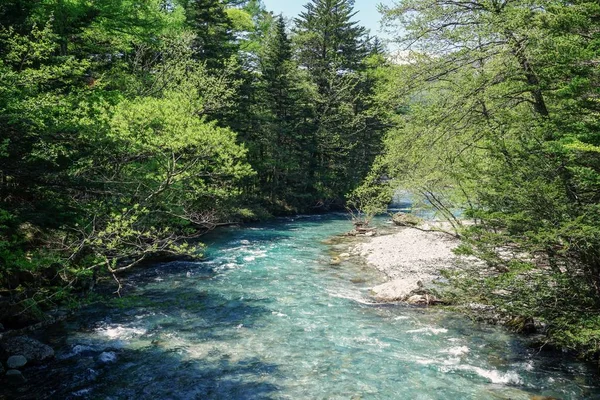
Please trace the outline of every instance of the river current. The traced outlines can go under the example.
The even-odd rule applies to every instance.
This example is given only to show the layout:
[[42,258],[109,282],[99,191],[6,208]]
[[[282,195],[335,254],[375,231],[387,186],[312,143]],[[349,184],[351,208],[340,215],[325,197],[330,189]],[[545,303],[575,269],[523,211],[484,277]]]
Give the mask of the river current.
[[432,308],[374,304],[369,300],[368,288],[382,281],[380,274],[356,262],[329,266],[329,247],[321,241],[348,230],[351,225],[342,214],[281,219],[270,223],[240,228],[229,228],[207,237],[206,261],[158,264],[140,271],[128,279],[128,297],[108,304],[87,306],[76,317],[45,333],[58,352],[54,363],[29,371],[31,385],[18,395],[24,397],[72,399],[424,399],[530,399],[537,395],[563,399],[600,399],[596,372],[586,364],[569,361],[555,353],[539,352],[524,345],[523,339],[497,327],[472,322],[460,315]]

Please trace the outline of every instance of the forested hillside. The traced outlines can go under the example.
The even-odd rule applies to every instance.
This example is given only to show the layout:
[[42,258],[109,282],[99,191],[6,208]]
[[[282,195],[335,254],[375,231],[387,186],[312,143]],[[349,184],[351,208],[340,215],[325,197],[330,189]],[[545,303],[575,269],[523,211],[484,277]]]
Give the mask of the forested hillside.
[[380,149],[383,126],[377,114],[374,92],[378,70],[385,62],[380,46],[355,20],[351,2],[342,0],[311,1],[303,14],[290,23],[266,10],[260,1],[178,0],[23,1],[9,0],[0,4],[0,168],[1,182],[0,219],[0,285],[7,315],[29,313],[56,305],[76,291],[90,287],[101,277],[117,275],[149,258],[168,255],[198,255],[201,250],[192,239],[221,224],[284,213],[319,212],[344,205],[346,193],[358,185]]

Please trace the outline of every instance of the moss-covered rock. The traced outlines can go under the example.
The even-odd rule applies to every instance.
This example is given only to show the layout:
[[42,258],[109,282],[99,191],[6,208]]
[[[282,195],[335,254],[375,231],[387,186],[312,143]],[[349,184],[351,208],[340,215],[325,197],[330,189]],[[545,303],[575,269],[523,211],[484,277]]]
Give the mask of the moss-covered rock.
[[422,220],[419,218],[411,214],[401,213],[403,212],[400,212],[396,213],[392,216],[392,220],[395,225],[402,226],[416,226],[420,224],[421,224]]

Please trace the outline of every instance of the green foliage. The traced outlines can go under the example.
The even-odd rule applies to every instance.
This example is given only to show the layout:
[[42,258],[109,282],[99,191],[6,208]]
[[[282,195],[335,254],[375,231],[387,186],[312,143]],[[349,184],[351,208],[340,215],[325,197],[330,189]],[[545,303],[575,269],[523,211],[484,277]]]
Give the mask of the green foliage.
[[375,215],[382,214],[386,212],[393,194],[392,188],[387,181],[382,181],[380,174],[375,173],[371,173],[363,182],[360,186],[355,189],[350,193],[348,201],[348,207],[361,212],[354,218],[368,225]]
[[[159,255],[200,255],[201,246],[189,246],[185,240],[214,227],[233,216],[237,200],[242,192],[241,181],[254,173],[245,161],[246,151],[233,132],[207,120],[205,116],[231,106],[236,86],[226,69],[212,75],[192,57],[192,38],[185,30],[182,9],[161,10],[159,2],[148,2],[134,11],[132,2],[85,2],[73,1],[34,8],[23,24],[30,24],[29,31],[4,28],[0,35],[0,46],[4,50],[0,57],[0,116],[2,152],[0,170],[2,194],[0,234],[0,286],[7,290],[17,310],[37,313],[58,303],[70,302],[74,293],[91,288],[100,276],[122,273],[145,259]],[[65,35],[78,40],[65,46]]]
[[[244,16],[243,11],[237,10],[228,11],[223,1],[219,0],[188,0],[185,5],[187,22],[195,35],[196,39],[194,45],[194,53],[199,60],[205,61],[210,68],[218,68],[222,66],[224,61],[235,55],[236,47],[234,33],[235,24],[239,25],[243,25],[242,29],[246,27],[249,23],[248,18]],[[232,16],[236,21],[231,18]]]
[[448,219],[456,221],[453,210],[462,209],[476,224],[461,231],[465,240],[462,252],[478,256],[492,269],[484,275],[463,274],[452,282],[466,294],[459,302],[471,298],[494,306],[504,315],[539,319],[547,324],[549,337],[554,343],[589,354],[597,352],[597,321],[587,315],[600,309],[600,222],[599,218],[600,168],[598,124],[600,77],[596,63],[599,54],[597,22],[600,11],[597,2],[583,1],[568,3],[553,0],[498,2],[474,1],[402,0],[392,7],[384,8],[389,24],[401,23],[407,28],[400,40],[411,46],[403,65],[390,67],[389,80],[380,94],[394,112],[390,117],[396,126],[386,136],[386,152],[382,162],[396,185],[420,194]]
[[[318,12],[299,23],[295,40],[290,40],[283,18],[274,18],[259,0],[183,0],[179,1],[87,0],[29,2],[10,0],[0,4],[0,290],[11,299],[11,310],[0,312],[0,321],[19,313],[40,316],[45,309],[61,304],[76,305],[79,293],[91,290],[100,279],[113,278],[119,287],[124,272],[155,257],[201,256],[202,246],[192,239],[224,223],[265,218],[274,213],[305,211],[343,201],[346,194],[361,182],[378,152],[383,128],[376,91],[385,61],[380,48],[353,19],[351,1],[319,2]],[[315,68],[303,68],[310,46],[335,44]],[[328,23],[334,22],[334,42],[315,43],[313,32],[328,32]],[[356,191],[361,199],[373,196],[372,189]]]
[[322,206],[332,202],[342,203],[345,195],[358,186],[363,178],[367,176],[369,169],[380,149],[383,124],[379,115],[374,90],[377,80],[376,70],[383,64],[382,58],[369,57],[370,48],[365,29],[354,21],[353,3],[345,0],[314,0],[307,4],[304,11],[295,21],[294,37],[300,65],[307,69],[316,88],[314,99],[315,112],[309,147],[309,156],[313,163],[309,167],[309,177],[314,195]]

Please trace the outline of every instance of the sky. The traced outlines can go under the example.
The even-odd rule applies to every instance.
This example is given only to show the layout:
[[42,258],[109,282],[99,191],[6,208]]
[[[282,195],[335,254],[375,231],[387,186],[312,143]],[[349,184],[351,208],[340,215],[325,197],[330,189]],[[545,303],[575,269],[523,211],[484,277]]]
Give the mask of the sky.
[[[376,35],[384,39],[389,37],[380,31],[380,26],[379,22],[381,17],[377,10],[377,4],[382,3],[388,5],[394,4],[392,0],[355,0],[354,10],[358,12],[355,18],[363,26],[370,30],[371,35]],[[304,5],[310,0],[263,0],[268,11],[273,11],[275,15],[282,13],[285,17],[292,18],[296,17],[300,12],[304,10]]]

